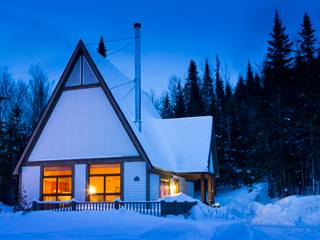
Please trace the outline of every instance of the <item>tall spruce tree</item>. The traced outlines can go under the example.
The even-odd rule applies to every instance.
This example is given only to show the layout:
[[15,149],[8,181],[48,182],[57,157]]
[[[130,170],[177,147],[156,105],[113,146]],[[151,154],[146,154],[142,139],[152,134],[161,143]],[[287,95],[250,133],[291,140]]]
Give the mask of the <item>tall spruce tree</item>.
[[177,118],[181,117],[185,117],[185,106],[184,102],[183,93],[181,86],[180,80],[179,79],[177,86],[177,91],[175,100],[174,111],[174,117]]
[[209,66],[208,59],[206,59],[205,69],[202,84],[202,89],[201,87],[202,92],[202,96],[204,104],[204,115],[209,115],[209,111],[211,103],[213,100],[214,95],[213,94],[214,89],[213,88],[213,80],[211,76],[210,68]]
[[105,59],[107,55],[106,56],[107,49],[105,48],[104,39],[103,41],[103,37],[101,34],[101,36],[97,50],[97,52],[101,54]]
[[168,92],[166,91],[164,96],[161,102],[161,110],[160,114],[163,119],[171,118],[172,116],[172,107],[170,103],[170,100]]
[[320,157],[316,150],[319,145],[319,141],[316,136],[319,131],[318,130],[317,120],[320,113],[319,106],[320,90],[318,80],[319,78],[315,70],[315,55],[317,38],[315,36],[315,31],[312,27],[310,19],[306,12],[303,18],[302,29],[299,33],[300,37],[298,41],[299,45],[299,49],[296,57],[295,72],[299,87],[298,91],[300,100],[299,109],[295,109],[299,112],[298,128],[301,129],[303,136],[303,142],[302,149],[307,153],[306,166],[311,162],[312,187],[312,191],[315,196],[316,193],[316,185],[315,180],[316,176],[315,159]]
[[316,50],[316,45],[318,37],[317,39],[315,36],[315,31],[312,27],[312,24],[310,18],[306,12],[303,18],[303,23],[301,24],[302,28],[302,29],[300,33],[299,31],[300,39],[298,39],[299,44],[299,48],[301,55],[301,56],[305,63],[308,70],[309,70],[311,64],[315,54]]
[[186,108],[186,116],[190,117],[193,116],[201,116],[203,113],[203,102],[202,97],[200,91],[200,78],[198,77],[198,73],[196,63],[192,60],[191,59],[188,71],[188,76],[186,79],[186,81],[184,89],[184,96]]
[[270,115],[270,121],[271,133],[274,137],[273,141],[269,144],[275,153],[268,156],[269,165],[273,167],[277,177],[277,189],[279,197],[287,195],[287,176],[291,161],[288,144],[291,144],[290,135],[290,126],[291,122],[287,120],[291,118],[292,99],[293,101],[292,90],[295,85],[292,81],[291,74],[291,66],[292,62],[291,51],[292,44],[289,39],[289,35],[285,33],[286,27],[284,27],[277,11],[276,11],[271,35],[272,40],[268,41],[269,44],[266,61],[266,66],[269,72],[270,77],[264,79],[269,82],[264,86],[269,88],[264,90],[268,93],[267,100],[268,104],[266,110],[273,114]]
[[215,73],[216,87],[215,86],[216,94],[216,99],[218,108],[221,113],[224,111],[225,103],[225,95],[224,90],[223,81],[220,75],[220,61],[218,55],[216,55],[216,69]]

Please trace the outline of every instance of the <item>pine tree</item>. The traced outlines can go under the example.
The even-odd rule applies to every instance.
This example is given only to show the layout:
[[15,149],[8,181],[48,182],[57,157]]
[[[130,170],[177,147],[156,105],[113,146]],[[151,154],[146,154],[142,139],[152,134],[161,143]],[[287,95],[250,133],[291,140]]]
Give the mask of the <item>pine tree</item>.
[[299,45],[299,49],[297,53],[295,64],[295,72],[299,87],[298,89],[300,102],[297,107],[296,111],[299,112],[299,120],[297,121],[297,125],[302,132],[297,132],[297,134],[303,135],[302,139],[303,143],[301,147],[307,154],[306,165],[310,164],[307,160],[311,160],[312,172],[312,178],[313,194],[316,195],[315,178],[315,158],[320,158],[316,154],[316,149],[319,144],[315,135],[318,131],[317,120],[320,113],[318,105],[320,96],[319,91],[320,90],[318,82],[319,78],[315,70],[315,55],[317,38],[315,38],[315,31],[312,27],[310,19],[307,13],[305,13],[303,20],[301,33],[299,31],[300,38],[298,41]]
[[269,128],[265,127],[266,131],[270,132],[266,135],[270,137],[268,147],[274,151],[273,155],[269,152],[267,165],[272,167],[276,174],[278,183],[277,188],[279,196],[286,196],[287,178],[288,171],[291,163],[290,153],[291,135],[292,134],[290,124],[292,123],[287,119],[291,119],[292,109],[294,97],[293,90],[296,84],[292,81],[291,72],[291,66],[292,62],[291,51],[292,44],[289,39],[289,35],[285,33],[286,26],[284,27],[277,11],[276,11],[271,35],[272,40],[268,41],[269,45],[267,55],[265,69],[266,78],[265,79],[265,89],[267,105],[265,111],[268,111],[269,115],[268,123],[266,122]]
[[215,75],[216,79],[216,98],[217,104],[219,111],[223,112],[224,111],[225,103],[225,96],[223,82],[220,76],[220,62],[217,54],[216,59],[216,71]]
[[203,113],[203,102],[202,97],[200,91],[200,78],[198,77],[198,73],[196,63],[192,60],[191,59],[188,71],[188,78],[186,78],[186,81],[184,89],[184,96],[186,108],[186,116],[190,117],[193,116],[201,116]]
[[208,115],[209,113],[209,109],[214,96],[213,95],[213,79],[212,79],[210,70],[208,60],[206,59],[205,69],[203,78],[202,87],[202,97],[204,101],[204,115]]
[[177,86],[177,92],[175,100],[174,111],[174,117],[176,118],[185,117],[185,106],[184,102],[183,93],[181,86],[180,80],[179,79]]
[[105,59],[107,55],[106,54],[107,50],[106,50],[102,34],[101,36],[97,50],[97,52],[101,54]]
[[167,119],[172,117],[172,108],[171,106],[168,92],[166,90],[166,92],[161,102],[161,112],[160,114],[163,119]]
[[302,28],[301,32],[299,32],[299,36],[302,38],[298,39],[299,44],[299,48],[301,55],[302,59],[304,60],[307,67],[310,68],[311,63],[314,58],[315,53],[316,49],[315,44],[317,43],[317,39],[314,34],[315,30],[313,29],[312,28],[312,24],[309,17],[307,13],[305,13],[303,20],[303,24],[301,24]]
[[254,87],[255,89],[254,82],[254,78],[252,69],[250,61],[248,61],[248,63],[246,75],[246,79],[245,83],[246,87],[246,104],[253,104],[251,103],[254,102],[253,96],[254,98]]

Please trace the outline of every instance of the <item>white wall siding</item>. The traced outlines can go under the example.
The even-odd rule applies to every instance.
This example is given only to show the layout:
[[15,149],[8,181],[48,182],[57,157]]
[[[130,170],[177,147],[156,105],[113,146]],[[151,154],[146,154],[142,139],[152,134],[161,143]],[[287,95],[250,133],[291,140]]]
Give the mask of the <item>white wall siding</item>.
[[85,202],[86,188],[86,164],[75,164],[74,183],[74,197],[77,201],[78,202]]
[[160,179],[159,175],[154,174],[150,174],[150,201],[155,201],[159,199],[160,197]]
[[27,196],[26,199],[29,207],[31,206],[34,199],[39,200],[40,188],[40,166],[28,166],[26,167],[22,167],[22,175],[21,190],[26,192],[22,192],[22,194]]
[[174,176],[174,179],[178,179],[179,181],[179,192],[181,192],[185,194],[194,198],[194,184],[193,182],[185,181],[185,178]]
[[[123,197],[124,195],[124,201],[146,201],[146,164],[143,160],[143,162],[125,162],[124,165],[124,173],[123,171],[124,177],[124,192]],[[141,180],[138,181],[133,181],[136,176]]]
[[115,157],[120,156],[138,156],[137,151],[121,122],[110,103],[101,87],[67,91],[63,92],[36,144],[30,156],[28,161],[52,160],[67,159],[90,158]]

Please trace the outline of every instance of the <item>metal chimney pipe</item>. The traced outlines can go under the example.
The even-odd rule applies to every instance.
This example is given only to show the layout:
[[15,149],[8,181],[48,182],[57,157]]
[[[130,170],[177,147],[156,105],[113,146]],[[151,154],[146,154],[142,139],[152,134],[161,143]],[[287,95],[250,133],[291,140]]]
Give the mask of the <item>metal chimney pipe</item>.
[[136,23],[134,24],[135,32],[135,123],[140,133],[141,131],[141,66],[140,47],[140,31],[141,25],[140,23]]

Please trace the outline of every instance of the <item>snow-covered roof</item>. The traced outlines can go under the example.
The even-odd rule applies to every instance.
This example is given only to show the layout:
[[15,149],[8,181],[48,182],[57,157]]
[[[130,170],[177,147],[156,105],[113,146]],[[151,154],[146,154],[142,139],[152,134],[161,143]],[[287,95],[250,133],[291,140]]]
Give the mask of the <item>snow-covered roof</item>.
[[211,146],[213,121],[212,116],[168,119],[162,119],[147,94],[142,89],[141,94],[141,113],[142,129],[140,133],[134,122],[135,118],[135,93],[133,89],[135,85],[133,80],[131,80],[93,49],[89,46],[85,45],[88,52],[109,89],[140,143],[149,160],[154,167],[178,173],[195,172],[209,172],[208,164]]

